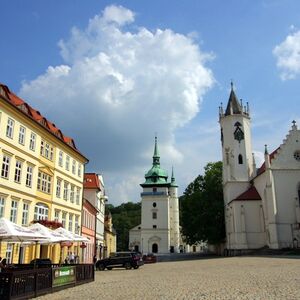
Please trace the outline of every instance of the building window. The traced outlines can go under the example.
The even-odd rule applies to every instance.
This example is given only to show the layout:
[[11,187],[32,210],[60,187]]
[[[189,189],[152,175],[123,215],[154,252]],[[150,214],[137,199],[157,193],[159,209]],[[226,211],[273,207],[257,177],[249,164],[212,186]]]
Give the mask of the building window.
[[6,136],[10,138],[13,138],[13,136],[14,122],[15,121],[10,118],[8,118],[6,130]]
[[153,187],[153,193],[156,193],[157,192],[157,188],[155,187]]
[[42,172],[38,172],[38,182],[37,186],[38,190],[42,191],[42,192],[50,194],[51,190],[51,176],[47,174]]
[[54,219],[54,221],[59,222],[60,211],[59,210],[55,210]]
[[33,171],[33,167],[31,166],[27,166],[26,181],[26,186],[28,187],[32,187],[32,181]]
[[29,149],[33,151],[35,151],[36,143],[36,134],[32,132],[31,133],[30,140]]
[[238,162],[239,164],[243,164],[243,158],[241,154],[239,154],[238,157]]
[[56,192],[56,197],[60,198],[61,196],[61,186],[62,180],[61,179],[57,179]]
[[157,225],[153,225],[153,229],[156,229],[157,227]]
[[79,234],[79,217],[77,214],[75,217],[75,233],[78,234]]
[[6,252],[5,256],[8,264],[11,264],[12,262],[12,253],[13,245],[11,243],[7,243]]
[[37,220],[47,220],[48,218],[48,210],[49,212],[48,206],[42,203],[37,203],[39,204],[36,204],[34,212],[34,219]]
[[20,161],[16,161],[15,172],[14,181],[18,183],[20,183],[21,179],[21,175],[22,163]]
[[20,126],[19,131],[19,144],[20,144],[24,145],[25,143],[25,138],[26,128],[24,126]]
[[29,208],[29,204],[27,203],[23,203],[22,221],[22,225],[23,225],[27,226],[28,224],[28,220]]
[[64,181],[64,187],[63,198],[64,200],[68,200],[68,182],[66,181]]
[[4,154],[3,159],[1,174],[1,178],[2,177],[7,179],[9,176],[9,171],[10,157],[5,155]]
[[154,209],[157,205],[156,202],[154,202],[153,205]]
[[66,156],[66,163],[65,167],[67,171],[69,171],[70,163],[70,157],[68,156]]
[[76,189],[76,204],[79,205],[80,203],[80,194],[81,190],[78,186]]
[[73,214],[69,214],[69,222],[68,229],[71,233],[73,230]]
[[47,142],[43,140],[41,142],[40,154],[44,157],[52,161],[53,159],[53,146],[52,146]]
[[82,164],[78,163],[78,177],[81,177],[81,165]]
[[17,210],[18,202],[16,200],[12,200],[11,203],[10,221],[14,223],[16,223],[17,219]]
[[74,192],[75,188],[74,185],[71,185],[70,195],[70,199],[71,203],[74,203]]
[[62,224],[63,228],[66,228],[66,217],[67,213],[66,212],[62,212]]
[[152,219],[157,219],[157,212],[152,212]]
[[72,172],[75,176],[76,170],[76,162],[74,159],[72,162]]
[[3,217],[4,217],[5,202],[5,198],[2,196],[0,196],[0,218]]
[[58,163],[61,168],[63,165],[63,151],[59,151],[59,159]]

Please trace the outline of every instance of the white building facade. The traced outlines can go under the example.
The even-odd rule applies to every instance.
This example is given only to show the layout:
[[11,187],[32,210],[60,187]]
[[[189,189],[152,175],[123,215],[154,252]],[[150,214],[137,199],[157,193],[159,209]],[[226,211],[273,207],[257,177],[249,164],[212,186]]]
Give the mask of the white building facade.
[[248,105],[244,106],[238,101],[232,86],[226,110],[220,107],[219,112],[219,120],[221,128],[221,134],[223,161],[223,189],[225,206],[226,248],[232,250],[255,249],[261,248],[266,246],[273,249],[300,247],[300,209],[299,205],[300,191],[300,132],[297,128],[295,120],[283,143],[270,155],[265,145],[265,160],[261,167],[257,169],[252,151],[250,115]]
[[168,182],[168,177],[167,172],[160,167],[160,158],[157,143],[157,138],[155,138],[155,145],[153,159],[153,166],[145,175],[145,182],[141,186],[143,190],[141,197],[142,206],[141,211],[141,224],[131,229],[129,233],[129,248],[146,253],[178,253],[179,251],[180,236],[179,221],[179,211],[177,189],[178,187],[172,172],[171,182]]

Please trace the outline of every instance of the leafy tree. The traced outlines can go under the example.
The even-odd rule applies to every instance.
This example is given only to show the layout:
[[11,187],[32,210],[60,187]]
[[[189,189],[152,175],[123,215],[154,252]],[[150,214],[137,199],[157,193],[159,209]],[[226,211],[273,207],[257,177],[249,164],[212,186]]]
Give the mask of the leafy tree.
[[200,175],[191,183],[189,184],[180,200],[181,212],[181,218],[182,232],[185,237],[187,243],[192,244],[202,241],[206,241],[211,244],[218,244],[224,241],[225,237],[224,208],[222,184],[222,162],[217,162],[213,163],[208,163],[204,169],[205,171],[204,176]]
[[141,203],[135,203],[129,202],[127,203],[123,203],[119,206],[115,207],[111,204],[106,205],[106,211],[111,211],[112,217],[113,225],[117,233],[117,251],[123,251],[128,250],[129,238],[129,230],[134,227],[141,223]]

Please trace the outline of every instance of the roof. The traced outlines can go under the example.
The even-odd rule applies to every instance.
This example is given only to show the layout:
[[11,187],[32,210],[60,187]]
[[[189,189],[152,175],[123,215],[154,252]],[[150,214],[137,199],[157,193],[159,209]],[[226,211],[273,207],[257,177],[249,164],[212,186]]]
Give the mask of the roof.
[[99,179],[97,174],[95,173],[85,173],[84,176],[84,180],[83,185],[85,189],[97,189],[101,190],[101,187]]
[[[265,161],[257,171],[257,176],[261,175],[264,171],[265,173],[266,168],[265,165]],[[270,163],[273,160],[275,155],[278,151],[280,147],[277,148],[277,149],[272,152],[269,156],[270,158]]]
[[240,200],[244,201],[251,200],[261,200],[261,198],[259,194],[254,186],[251,186],[248,190],[241,194],[236,198],[232,201],[236,200]]
[[231,87],[231,91],[228,102],[227,107],[225,113],[226,117],[227,115],[236,114],[242,114],[243,110],[241,105],[237,98],[233,89],[233,84]]
[[65,144],[74,150],[86,159],[83,154],[81,154],[77,148],[73,139],[63,134],[59,128],[57,128],[55,124],[48,120],[38,111],[33,108],[27,103],[22,99],[15,94],[5,85],[0,83],[0,97],[6,101],[13,106],[17,108],[24,114],[28,117],[33,120],[41,126],[48,131]]

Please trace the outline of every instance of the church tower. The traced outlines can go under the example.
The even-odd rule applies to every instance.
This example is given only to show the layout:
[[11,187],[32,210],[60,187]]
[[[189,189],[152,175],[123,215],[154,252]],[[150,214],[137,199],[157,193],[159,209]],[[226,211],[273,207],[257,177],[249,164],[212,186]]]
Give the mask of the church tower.
[[256,168],[254,158],[252,152],[250,114],[248,104],[243,106],[242,100],[238,100],[233,88],[233,83],[231,83],[231,90],[227,106],[225,112],[223,110],[223,106],[219,107],[219,121],[221,129],[222,157],[223,155],[223,187],[225,204],[226,204],[246,190],[249,186],[249,180],[255,176]]
[[179,215],[177,189],[173,172],[172,175],[171,182],[168,182],[168,173],[160,167],[160,158],[157,141],[157,137],[155,137],[155,141],[152,167],[145,175],[145,182],[141,184],[143,191],[141,194],[142,210],[140,231],[141,235],[140,248],[143,253],[162,253],[179,252]]

